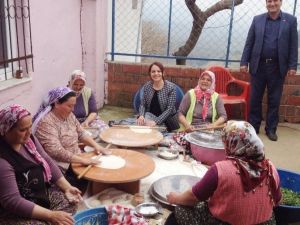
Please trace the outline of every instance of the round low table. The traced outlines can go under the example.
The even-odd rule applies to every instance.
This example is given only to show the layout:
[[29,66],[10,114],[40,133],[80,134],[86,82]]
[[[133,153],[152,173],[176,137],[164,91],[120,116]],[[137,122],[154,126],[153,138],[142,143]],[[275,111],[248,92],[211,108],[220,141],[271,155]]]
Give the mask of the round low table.
[[[155,164],[151,157],[139,152],[131,150],[121,149],[111,149],[113,155],[119,156],[123,158],[126,162],[124,167],[117,169],[106,169],[94,166],[82,177],[85,179],[92,181],[91,191],[93,195],[103,190],[112,186],[116,188],[124,191],[128,193],[134,194],[139,192],[140,184],[140,179],[141,179],[151,174],[154,170]],[[76,163],[72,163],[72,167],[74,172],[78,175],[82,173],[86,166]],[[81,154],[85,157],[92,157],[96,154],[92,152],[88,153]]]
[[103,141],[119,146],[126,147],[144,147],[154,145],[159,143],[163,138],[163,136],[158,130],[154,129],[150,129],[136,128],[137,129],[125,128],[111,127],[101,132],[100,137]]

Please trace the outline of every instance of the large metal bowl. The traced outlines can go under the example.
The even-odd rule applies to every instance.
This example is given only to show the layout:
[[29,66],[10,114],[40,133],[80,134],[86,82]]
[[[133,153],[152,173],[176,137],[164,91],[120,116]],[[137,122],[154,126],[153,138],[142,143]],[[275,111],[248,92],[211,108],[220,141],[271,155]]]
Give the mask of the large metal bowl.
[[185,139],[190,143],[191,149],[193,156],[196,160],[208,165],[212,165],[214,163],[218,161],[224,160],[226,158],[224,149],[224,145],[222,141],[220,132],[209,133],[203,132],[198,132],[200,131],[196,132],[189,133],[185,135]]
[[167,198],[166,196],[171,192],[183,192],[187,190],[193,186],[194,184],[200,180],[200,178],[195,176],[187,175],[173,175],[169,176],[163,177],[156,181],[152,184],[149,190],[149,194],[156,200],[165,205],[170,206],[175,206],[168,203]]

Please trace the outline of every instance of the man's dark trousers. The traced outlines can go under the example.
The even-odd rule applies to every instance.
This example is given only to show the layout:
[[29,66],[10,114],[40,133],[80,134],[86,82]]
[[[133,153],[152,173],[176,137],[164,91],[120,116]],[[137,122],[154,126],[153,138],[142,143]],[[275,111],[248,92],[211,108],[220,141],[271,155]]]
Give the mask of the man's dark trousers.
[[262,118],[262,101],[265,89],[267,86],[267,107],[266,124],[265,129],[266,133],[276,133],[277,126],[279,121],[279,113],[280,101],[282,94],[284,79],[280,74],[278,61],[260,61],[256,75],[251,75],[251,82],[250,105],[250,110],[249,121],[258,133],[261,124]]

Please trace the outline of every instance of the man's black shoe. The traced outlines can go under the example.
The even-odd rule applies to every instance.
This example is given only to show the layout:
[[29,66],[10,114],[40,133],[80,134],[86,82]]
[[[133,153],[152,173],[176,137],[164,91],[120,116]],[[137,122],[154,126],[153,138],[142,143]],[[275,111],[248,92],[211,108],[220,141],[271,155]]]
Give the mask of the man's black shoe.
[[266,134],[271,141],[277,141],[278,140],[278,136],[274,133],[271,132]]

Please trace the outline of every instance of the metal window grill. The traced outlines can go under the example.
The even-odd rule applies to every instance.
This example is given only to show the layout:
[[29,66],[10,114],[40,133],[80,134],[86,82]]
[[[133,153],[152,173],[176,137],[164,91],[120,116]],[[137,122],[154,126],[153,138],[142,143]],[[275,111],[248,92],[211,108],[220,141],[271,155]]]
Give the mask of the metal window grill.
[[[161,61],[170,64],[174,64],[176,60],[181,58],[175,53],[190,40],[189,38],[197,35],[197,32],[191,32],[193,28],[198,28],[203,25],[200,35],[191,51],[185,59],[187,65],[208,67],[211,63],[233,67],[239,67],[239,63],[250,25],[254,16],[266,12],[266,1],[262,0],[152,0],[111,0],[112,8],[112,27],[111,50],[108,54],[111,60],[120,61],[143,62],[152,61],[158,58]],[[299,17],[300,13],[299,9],[300,1],[294,0],[283,0],[281,10]],[[217,11],[210,10],[216,5],[221,8],[223,4],[227,4],[227,8]],[[198,15],[204,14],[203,21],[195,19],[193,12]],[[131,8],[133,2],[138,4],[134,10]],[[188,7],[193,1],[198,7]]]
[[31,33],[30,10],[30,5],[29,0],[1,0],[0,3],[0,26],[1,24],[0,33],[0,80],[6,80],[11,78],[15,76],[17,71],[22,71],[26,74],[34,70],[33,63],[32,42]]

